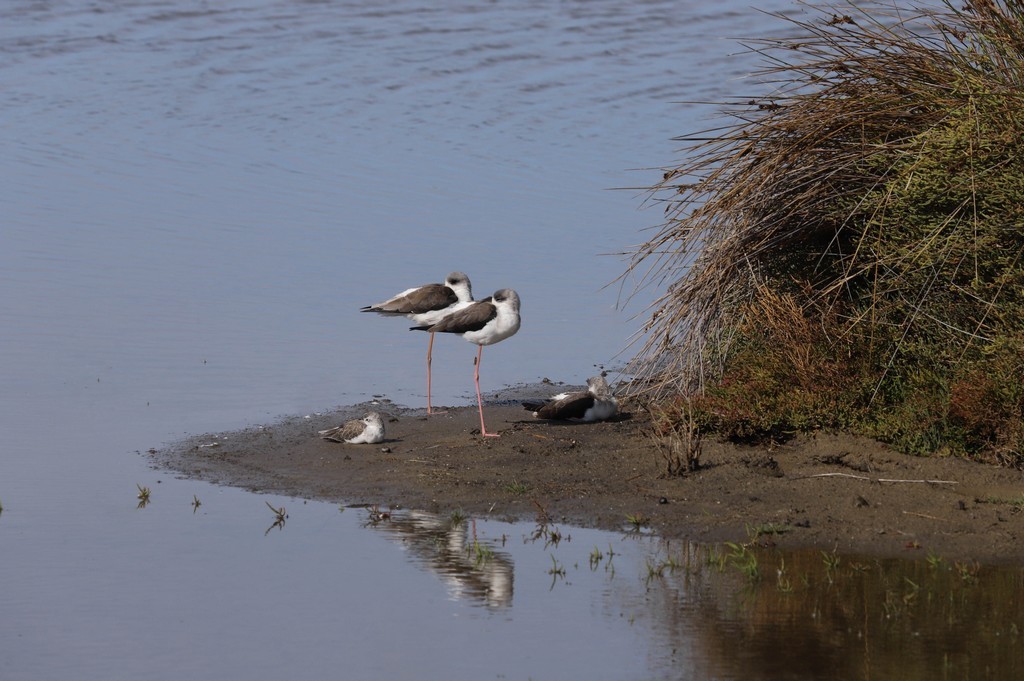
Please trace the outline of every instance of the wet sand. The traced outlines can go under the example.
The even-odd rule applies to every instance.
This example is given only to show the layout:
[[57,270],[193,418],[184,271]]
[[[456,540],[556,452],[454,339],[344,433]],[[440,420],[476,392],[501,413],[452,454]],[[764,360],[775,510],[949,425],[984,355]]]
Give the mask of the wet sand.
[[[701,541],[748,541],[797,548],[811,547],[877,556],[925,557],[932,554],[951,560],[976,560],[987,563],[1024,563],[1024,473],[951,458],[921,458],[898,454],[876,441],[823,432],[773,446],[750,446],[705,441],[700,470],[682,477],[670,477],[646,416],[625,403],[616,421],[592,424],[540,422],[507,398],[485,408],[488,429],[502,433],[500,438],[480,438],[477,407],[458,407],[438,416],[384,402],[357,405],[326,414],[291,418],[259,428],[198,436],[152,454],[157,464],[189,477],[255,490],[353,505],[375,504],[383,508],[413,508],[444,514],[460,509],[473,516],[532,521],[543,513],[552,522],[615,530],[633,528],[627,516],[646,518],[650,529],[663,535]],[[316,433],[371,410],[385,414],[388,440],[378,445],[348,445],[322,440]]]

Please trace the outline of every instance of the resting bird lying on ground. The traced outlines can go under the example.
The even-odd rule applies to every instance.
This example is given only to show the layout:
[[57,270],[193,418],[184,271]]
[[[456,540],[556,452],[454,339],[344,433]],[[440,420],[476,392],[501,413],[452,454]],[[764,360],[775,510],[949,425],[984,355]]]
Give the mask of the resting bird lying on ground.
[[384,422],[380,414],[376,412],[370,412],[363,419],[351,420],[340,426],[318,432],[323,439],[337,442],[341,442],[353,444],[375,444],[383,441],[385,437],[385,429]]
[[617,401],[603,376],[599,375],[587,379],[588,390],[556,395],[546,402],[522,402],[525,409],[534,412],[535,417],[543,419],[591,422],[609,419],[617,413]]

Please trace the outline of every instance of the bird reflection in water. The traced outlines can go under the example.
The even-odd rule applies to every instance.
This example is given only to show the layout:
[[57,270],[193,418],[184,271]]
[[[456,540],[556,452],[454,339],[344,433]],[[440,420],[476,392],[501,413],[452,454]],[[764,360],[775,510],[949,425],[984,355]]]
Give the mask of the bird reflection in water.
[[497,543],[477,540],[475,522],[457,514],[450,517],[419,511],[382,511],[376,504],[368,508],[366,526],[382,531],[395,540],[415,557],[417,564],[425,567],[440,578],[454,599],[470,601],[493,608],[511,607],[513,598],[513,575],[514,565],[510,555],[497,549]]

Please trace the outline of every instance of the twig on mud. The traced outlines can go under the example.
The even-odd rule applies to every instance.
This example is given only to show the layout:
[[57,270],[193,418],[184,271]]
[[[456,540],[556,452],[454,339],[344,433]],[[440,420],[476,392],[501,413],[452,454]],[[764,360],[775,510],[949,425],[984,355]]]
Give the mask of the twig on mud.
[[530,500],[538,509],[538,513],[537,520],[538,524],[543,525],[549,524],[551,522],[551,518],[545,508],[535,499]]
[[944,521],[945,519],[925,514],[915,512],[907,511],[902,511],[903,514],[916,516],[928,519],[936,520],[940,521]]
[[408,459],[407,462],[410,463],[419,463],[426,464],[437,465],[437,462],[428,460],[420,459]]
[[854,474],[833,472],[834,473],[824,473],[793,477],[796,479],[814,478],[825,477],[845,477],[874,482],[885,483],[916,483],[939,484],[945,484],[954,485],[960,483],[957,481],[933,480],[925,479],[896,479],[874,478]]

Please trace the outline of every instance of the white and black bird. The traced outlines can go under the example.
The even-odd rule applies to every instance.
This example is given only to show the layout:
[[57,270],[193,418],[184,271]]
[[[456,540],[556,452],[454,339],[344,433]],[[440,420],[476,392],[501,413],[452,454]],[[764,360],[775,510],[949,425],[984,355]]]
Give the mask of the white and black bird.
[[607,420],[617,413],[618,403],[603,375],[599,375],[587,379],[588,390],[557,394],[545,402],[522,402],[523,406],[537,418],[552,420],[565,420],[587,422]]
[[[452,272],[446,278],[443,284],[435,283],[407,289],[383,302],[361,308],[361,312],[374,312],[388,316],[406,316],[419,325],[429,325],[436,324],[447,315],[471,305],[473,301],[470,281],[466,274],[459,272]],[[431,332],[427,354],[427,413],[445,413],[433,411],[431,401],[431,363],[434,334]]]
[[486,437],[497,437],[498,433],[488,433],[485,428],[479,382],[479,372],[483,346],[497,343],[514,335],[520,329],[520,297],[513,289],[499,289],[491,296],[481,301],[475,302],[446,316],[437,323],[414,326],[410,330],[423,330],[432,334],[438,332],[460,334],[466,340],[479,346],[475,364],[474,378],[481,423],[481,434]]
[[340,426],[318,432],[323,439],[352,444],[374,444],[382,442],[385,438],[385,426],[382,416],[377,412],[371,412],[361,419],[351,420]]

